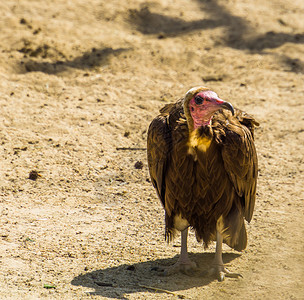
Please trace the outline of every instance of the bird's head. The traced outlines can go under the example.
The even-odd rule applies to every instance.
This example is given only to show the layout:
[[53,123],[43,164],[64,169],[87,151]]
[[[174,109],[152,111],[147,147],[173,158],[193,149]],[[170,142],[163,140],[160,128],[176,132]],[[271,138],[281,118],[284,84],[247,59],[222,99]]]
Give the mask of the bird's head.
[[190,130],[194,130],[200,127],[210,125],[213,116],[215,112],[221,109],[225,109],[230,110],[233,115],[234,113],[234,108],[230,103],[220,99],[216,93],[205,87],[194,87],[187,92],[184,99],[184,110]]

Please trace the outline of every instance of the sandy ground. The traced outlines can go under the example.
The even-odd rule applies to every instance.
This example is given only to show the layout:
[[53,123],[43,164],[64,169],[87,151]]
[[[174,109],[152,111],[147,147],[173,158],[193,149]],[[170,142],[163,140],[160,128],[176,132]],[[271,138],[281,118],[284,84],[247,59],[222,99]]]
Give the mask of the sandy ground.
[[[198,0],[112,1],[88,0],[6,0],[0,2],[0,101],[1,171],[0,284],[0,299],[197,299],[304,299],[303,275],[303,223],[304,65],[304,1]],[[254,115],[262,123],[255,134],[259,160],[259,176],[257,202],[253,220],[248,226],[249,242],[246,252],[238,253],[225,247],[224,261],[232,271],[242,272],[244,279],[227,279],[221,283],[210,277],[189,277],[180,273],[170,277],[158,277],[150,268],[159,264],[170,265],[176,261],[180,244],[179,238],[169,245],[164,241],[164,212],[149,180],[145,150],[147,129],[150,122],[164,104],[178,99],[190,88],[197,85],[206,85],[236,106]],[[210,266],[214,251],[214,244],[206,252],[191,232],[189,242],[190,257],[204,270]],[[156,287],[172,291],[174,295],[147,289],[139,285]]]

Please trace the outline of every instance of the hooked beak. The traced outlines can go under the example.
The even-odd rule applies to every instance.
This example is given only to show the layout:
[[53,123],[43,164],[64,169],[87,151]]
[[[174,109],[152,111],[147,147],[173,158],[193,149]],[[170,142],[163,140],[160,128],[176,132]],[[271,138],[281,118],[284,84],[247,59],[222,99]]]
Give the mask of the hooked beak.
[[234,115],[234,109],[231,103],[225,101],[224,100],[222,104],[220,104],[220,106],[222,109],[226,109],[230,111],[231,111],[232,115]]

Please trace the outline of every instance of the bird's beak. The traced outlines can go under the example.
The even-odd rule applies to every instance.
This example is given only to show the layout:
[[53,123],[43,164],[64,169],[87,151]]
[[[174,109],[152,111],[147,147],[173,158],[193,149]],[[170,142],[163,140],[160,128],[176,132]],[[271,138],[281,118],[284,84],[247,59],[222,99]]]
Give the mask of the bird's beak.
[[231,104],[231,103],[225,101],[217,97],[215,98],[213,98],[211,102],[212,102],[212,106],[214,111],[216,111],[220,109],[226,109],[230,111],[231,111],[232,115],[234,115],[234,109],[232,105]]
[[231,111],[232,115],[234,115],[234,109],[231,103],[225,101],[224,100],[222,104],[220,104],[220,106],[222,109],[226,109],[230,111]]

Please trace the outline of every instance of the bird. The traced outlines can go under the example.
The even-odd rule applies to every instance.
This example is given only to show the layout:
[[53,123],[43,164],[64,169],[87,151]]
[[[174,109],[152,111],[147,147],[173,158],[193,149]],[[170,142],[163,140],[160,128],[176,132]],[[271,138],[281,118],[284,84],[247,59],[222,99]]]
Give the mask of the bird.
[[149,126],[147,137],[147,160],[151,181],[162,204],[165,211],[165,240],[172,241],[177,232],[181,232],[181,251],[177,262],[168,268],[159,270],[166,276],[177,272],[192,273],[197,269],[197,264],[189,259],[187,247],[188,228],[194,230],[197,241],[202,243],[206,249],[212,241],[216,241],[215,258],[207,274],[215,275],[221,282],[227,277],[242,278],[241,274],[231,272],[225,267],[222,257],[222,242],[239,252],[247,247],[247,234],[244,221],[251,222],[255,204],[258,170],[258,163],[256,150],[254,142],[254,130],[259,124],[254,117],[239,109],[233,107],[231,103],[223,100],[212,90],[204,86],[192,87],[181,99],[174,103],[168,103],[160,110],[160,114],[153,119]]

